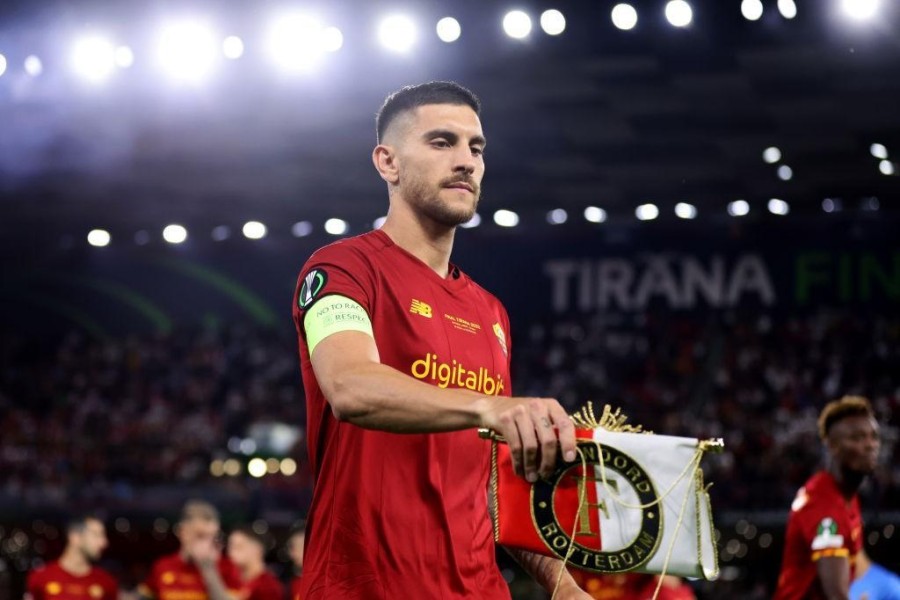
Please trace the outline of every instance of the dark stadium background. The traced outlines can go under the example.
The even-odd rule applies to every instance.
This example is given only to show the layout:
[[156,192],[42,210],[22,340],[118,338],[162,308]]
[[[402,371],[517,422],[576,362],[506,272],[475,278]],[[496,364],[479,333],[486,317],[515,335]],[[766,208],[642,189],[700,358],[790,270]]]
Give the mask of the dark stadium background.
[[[900,178],[890,174],[900,150],[898,6],[885,0],[873,20],[857,23],[841,15],[839,1],[796,2],[797,17],[787,20],[769,0],[759,22],[742,18],[739,0],[695,0],[693,25],[679,30],[664,22],[662,0],[632,2],[641,17],[634,31],[618,31],[608,19],[613,2],[322,3],[316,8],[344,32],[344,45],[311,74],[285,75],[270,65],[263,50],[266,20],[284,4],[192,3],[189,12],[210,16],[221,34],[242,35],[246,50],[239,60],[223,62],[203,86],[174,86],[152,63],[154,28],[161,19],[186,12],[186,4],[161,2],[6,2],[0,3],[0,52],[9,62],[0,83],[0,600],[20,597],[26,570],[60,552],[64,518],[73,511],[101,510],[112,537],[104,561],[128,588],[140,580],[151,560],[174,547],[171,523],[185,497],[203,496],[221,507],[225,527],[249,522],[272,538],[271,561],[288,576],[281,544],[288,528],[305,513],[310,481],[302,431],[305,416],[289,305],[297,271],[312,250],[338,238],[323,231],[326,219],[345,219],[348,236],[368,231],[386,209],[386,193],[370,165],[374,112],[386,93],[404,84],[434,79],[456,79],[482,96],[488,147],[480,226],[459,231],[455,261],[507,304],[512,321],[515,392],[556,396],[573,409],[588,400],[620,406],[637,422],[664,433],[725,437],[726,453],[707,460],[722,559],[721,581],[695,585],[699,598],[767,598],[776,577],[787,510],[794,492],[822,460],[813,419],[825,402],[845,392],[867,394],[878,409],[884,440],[881,467],[862,492],[869,555],[896,571],[900,568],[897,431],[900,407]],[[72,38],[93,29],[133,48],[135,63],[96,87],[73,77],[68,61]],[[378,19],[394,10],[405,10],[422,26],[417,47],[405,56],[382,50],[372,34]],[[536,29],[525,41],[507,38],[499,25],[505,11],[561,9],[567,29],[555,38]],[[445,45],[433,34],[433,22],[449,14],[462,23],[461,40]],[[538,597],[507,558],[500,557],[518,598]],[[164,243],[160,232],[172,222],[187,228],[187,242]],[[266,238],[247,240],[240,229],[250,219],[266,224]],[[499,208],[517,212],[519,225],[501,228],[491,217]],[[108,247],[92,247],[85,238],[96,227],[111,234]],[[44,62],[40,76],[27,75],[22,64],[33,53]],[[253,458],[269,460],[265,477],[246,474]],[[635,209],[652,202],[659,218],[640,221]],[[677,218],[677,203],[694,206],[696,219]],[[584,219],[589,206],[605,210],[603,223]],[[745,200],[749,214],[732,216],[737,200]],[[775,163],[762,159],[770,146],[781,150]]]

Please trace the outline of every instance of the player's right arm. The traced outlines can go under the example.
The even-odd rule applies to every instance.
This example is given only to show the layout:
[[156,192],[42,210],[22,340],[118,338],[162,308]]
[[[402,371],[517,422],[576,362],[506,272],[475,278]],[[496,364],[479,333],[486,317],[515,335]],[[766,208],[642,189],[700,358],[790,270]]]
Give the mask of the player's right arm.
[[[464,390],[431,386],[381,363],[375,340],[369,332],[357,331],[336,331],[318,341],[310,348],[312,366],[319,386],[329,403],[335,417],[361,427],[401,433],[423,433],[452,431],[480,427],[493,429],[504,437],[509,445],[517,474],[536,480],[537,475],[549,475],[555,466],[559,444],[566,460],[575,460],[574,425],[559,403],[554,399],[487,396]],[[309,339],[316,311],[314,307],[307,312],[304,324]],[[325,296],[318,304],[330,298]]]
[[849,559],[844,556],[829,556],[820,558],[816,561],[817,574],[823,591],[825,596],[828,600],[849,600],[850,574],[850,570]]

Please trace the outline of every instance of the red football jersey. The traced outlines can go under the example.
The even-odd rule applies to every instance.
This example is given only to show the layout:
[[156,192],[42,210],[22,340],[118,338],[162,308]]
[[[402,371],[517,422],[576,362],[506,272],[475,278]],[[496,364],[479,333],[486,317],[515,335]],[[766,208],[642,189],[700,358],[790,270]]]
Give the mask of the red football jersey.
[[[158,559],[154,564],[146,581],[141,585],[139,590],[141,594],[158,600],[208,600],[208,595],[205,584],[197,566],[191,562],[185,560],[178,552]],[[231,561],[223,556],[219,561],[217,566],[224,585],[229,592],[238,599],[243,596],[243,588],[239,573]]]
[[92,567],[87,575],[80,576],[72,574],[62,568],[58,561],[47,564],[42,568],[31,572],[28,577],[26,586],[27,592],[33,600],[117,600],[118,592],[118,585],[111,575],[99,567]]
[[302,580],[302,576],[295,576],[290,583],[290,596],[289,600],[300,600],[301,597],[300,592],[300,585]]
[[487,395],[510,395],[508,317],[501,303],[454,266],[445,279],[396,244],[380,230],[320,248],[303,267],[294,300],[294,318],[298,333],[308,417],[308,449],[314,475],[314,492],[307,523],[306,551],[300,593],[303,600],[333,599],[454,598],[509,599],[509,592],[496,564],[493,535],[486,505],[491,443],[480,439],[475,430],[435,434],[398,434],[365,429],[336,420],[313,374],[302,320],[308,311],[315,311],[319,300],[335,293],[356,301],[369,314],[381,362],[423,382],[441,387],[467,388]]
[[846,556],[850,562],[852,580],[855,557],[862,548],[862,522],[858,498],[855,494],[849,502],[844,498],[831,474],[825,471],[819,471],[799,490],[793,503],[787,526],[784,552],[781,571],[773,600],[825,599],[817,575],[816,561],[827,556]]
[[245,582],[243,600],[285,600],[285,591],[283,586],[276,576],[270,570],[266,570],[252,580]]

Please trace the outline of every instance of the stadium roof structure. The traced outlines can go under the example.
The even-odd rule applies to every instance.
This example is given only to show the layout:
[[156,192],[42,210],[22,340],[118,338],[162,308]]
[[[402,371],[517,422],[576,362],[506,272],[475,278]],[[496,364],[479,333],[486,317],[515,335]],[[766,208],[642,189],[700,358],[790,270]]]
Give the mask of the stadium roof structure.
[[[288,236],[293,223],[307,219],[317,227],[331,216],[346,219],[359,232],[386,211],[386,193],[369,160],[374,140],[374,113],[387,92],[406,84],[436,79],[456,79],[481,95],[488,148],[482,210],[510,209],[520,213],[522,224],[546,225],[546,211],[560,207],[579,217],[587,206],[603,207],[611,218],[634,219],[635,206],[652,201],[669,220],[676,202],[693,203],[701,217],[725,214],[726,203],[743,198],[762,214],[771,197],[790,202],[791,214],[821,213],[824,198],[840,199],[852,211],[877,197],[883,210],[900,200],[900,176],[884,174],[900,152],[900,46],[896,43],[900,12],[886,3],[870,23],[849,22],[837,14],[838,1],[800,3],[797,18],[785,19],[769,1],[759,22],[742,18],[739,0],[694,0],[694,21],[688,28],[673,28],[662,17],[663,0],[633,3],[642,17],[634,31],[618,31],[609,20],[612,2],[560,4],[568,22],[562,35],[549,36],[537,29],[525,40],[507,38],[499,25],[510,4],[469,0],[439,9],[434,3],[413,4],[411,16],[422,24],[418,44],[409,54],[393,54],[378,47],[370,30],[391,3],[349,2],[329,8],[329,19],[343,29],[344,45],[309,74],[282,74],[270,67],[262,50],[263,10],[249,14],[237,3],[206,4],[224,32],[242,35],[247,50],[239,60],[221,62],[215,76],[200,86],[174,86],[152,68],[150,31],[163,5],[47,2],[39,11],[32,2],[5,2],[0,12],[0,51],[9,61],[0,82],[0,234],[5,240],[38,236],[82,235],[99,226],[121,239],[174,222],[209,231],[221,223],[236,227],[250,219],[266,222],[270,232]],[[86,23],[111,31],[134,48],[134,65],[99,87],[74,80],[66,62],[66,36]],[[439,41],[432,26],[446,11],[460,20],[463,36],[452,45]],[[41,76],[30,76],[20,67],[30,53],[44,57]],[[886,160],[872,155],[872,144],[881,144],[890,154]],[[764,162],[763,151],[778,147],[780,160]]]

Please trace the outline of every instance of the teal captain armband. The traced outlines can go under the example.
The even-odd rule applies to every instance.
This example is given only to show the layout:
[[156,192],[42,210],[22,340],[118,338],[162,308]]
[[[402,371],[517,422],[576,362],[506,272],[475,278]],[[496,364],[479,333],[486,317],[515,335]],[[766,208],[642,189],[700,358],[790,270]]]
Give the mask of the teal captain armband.
[[368,313],[357,301],[337,294],[323,297],[308,309],[303,321],[310,357],[318,344],[330,335],[344,331],[356,331],[365,333],[374,338],[373,328]]

